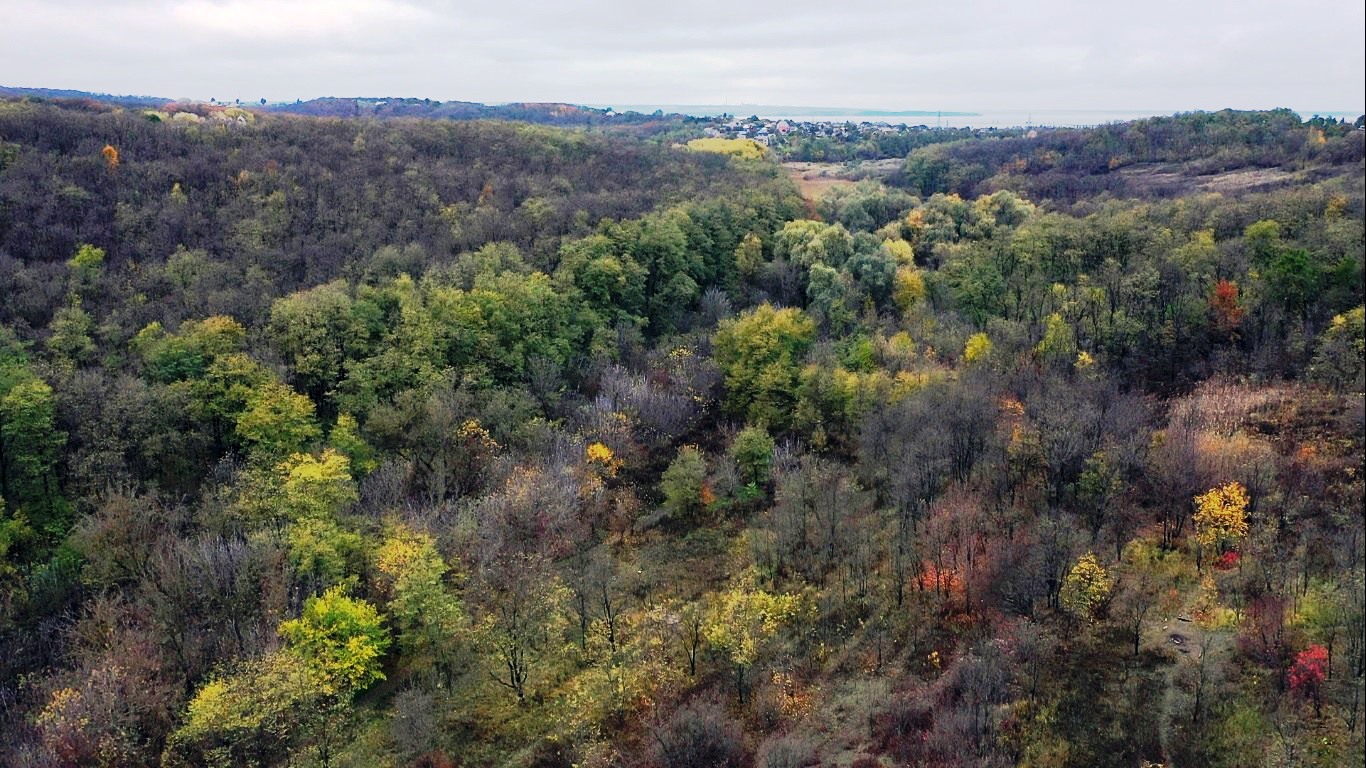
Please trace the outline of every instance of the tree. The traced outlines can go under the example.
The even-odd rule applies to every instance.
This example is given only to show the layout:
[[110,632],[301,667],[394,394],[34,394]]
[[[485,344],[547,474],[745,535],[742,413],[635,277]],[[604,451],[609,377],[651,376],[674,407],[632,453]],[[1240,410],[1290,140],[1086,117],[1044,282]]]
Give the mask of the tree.
[[8,617],[17,615],[16,608],[25,598],[25,584],[19,567],[20,563],[19,555],[20,547],[32,538],[33,532],[28,526],[26,518],[20,513],[7,514],[4,498],[0,496],[0,610],[0,616],[6,617],[0,624],[0,631],[6,631],[10,622]]
[[285,540],[289,549],[289,561],[297,576],[309,589],[314,590],[339,584],[363,571],[365,543],[357,533],[343,529],[333,518],[307,518],[291,523],[285,531]]
[[349,462],[346,456],[329,448],[322,451],[319,455],[296,453],[278,465],[276,469],[282,479],[279,489],[279,507],[289,520],[333,518],[358,499],[356,484],[351,476]]
[[738,768],[746,764],[743,735],[738,724],[728,716],[723,705],[713,698],[702,697],[677,710],[661,727],[653,729],[658,761],[662,768]]
[[364,600],[349,598],[339,585],[306,600],[301,617],[283,622],[280,626],[280,635],[287,641],[289,651],[303,661],[320,682],[321,687],[326,693],[342,695],[345,699],[383,678],[382,658],[390,643],[389,635],[377,610]]
[[726,390],[726,405],[732,413],[747,415],[752,422],[780,430],[789,424],[795,400],[801,361],[815,334],[815,324],[803,311],[793,308],[777,309],[768,303],[739,316],[722,322],[714,337],[715,359],[723,373]]
[[862,295],[872,301],[875,306],[885,306],[888,300],[893,298],[894,290],[902,292],[902,299],[912,303],[924,297],[923,279],[920,280],[919,296],[916,296],[915,275],[905,275],[898,267],[896,258],[883,247],[874,245],[871,239],[862,247],[857,247],[844,266]]
[[569,598],[566,589],[556,576],[549,572],[541,558],[533,556],[508,556],[489,565],[482,577],[486,590],[487,611],[475,629],[475,642],[494,662],[488,674],[493,681],[513,693],[519,705],[525,705],[532,688],[532,670],[539,662],[559,648],[566,623],[563,607]]
[[815,263],[810,268],[806,294],[808,307],[813,316],[820,319],[823,327],[837,333],[846,330],[854,320],[853,291],[847,273],[821,263]]
[[763,246],[761,238],[753,233],[747,233],[736,248],[734,254],[736,266],[741,276],[745,278],[752,278],[763,264]]
[[969,337],[965,344],[963,358],[965,362],[971,364],[985,360],[990,356],[992,349],[992,343],[986,333],[979,332]]
[[303,659],[291,653],[278,652],[240,663],[232,673],[213,678],[198,690],[187,706],[183,724],[169,737],[162,763],[168,766],[211,766],[215,768],[242,765],[259,765],[277,759],[308,739],[317,724],[317,717],[325,699],[324,683]]
[[175,381],[172,387],[187,394],[186,412],[206,431],[218,450],[226,449],[234,432],[237,420],[257,391],[276,383],[268,370],[244,354],[232,353],[215,357],[202,372],[201,376]]
[[57,522],[50,518],[57,508],[58,492],[55,468],[68,435],[56,429],[54,396],[52,389],[45,381],[28,375],[4,391],[0,390],[0,497],[6,498],[14,506],[21,509],[33,506],[35,512],[41,510],[44,516],[32,518],[41,526]]
[[103,249],[88,244],[81,244],[76,252],[67,263],[72,275],[81,287],[92,284],[98,279],[107,253]]
[[812,220],[799,220],[786,223],[774,236],[774,253],[780,258],[784,258],[804,268],[819,264],[839,268],[853,252],[853,240],[843,224],[828,224]]
[[682,446],[675,458],[661,476],[660,489],[665,498],[664,506],[673,519],[684,522],[693,522],[707,504],[706,463],[700,450],[694,446]]
[[796,595],[771,594],[762,590],[738,586],[719,593],[710,599],[703,632],[709,645],[724,652],[734,671],[737,694],[741,702],[745,701],[747,693],[746,674],[760,658],[768,643],[786,623],[795,617],[800,606],[800,598]]
[[1248,534],[1246,511],[1249,501],[1248,493],[1240,483],[1233,481],[1195,497],[1196,510],[1193,519],[1197,541],[1201,549],[1212,549],[1220,555],[1236,546],[1238,542]]
[[1366,389],[1366,308],[1360,306],[1345,313],[1334,316],[1329,327],[1321,334],[1309,370],[1311,378],[1339,389],[1360,392]]
[[183,323],[177,333],[168,334],[159,322],[154,322],[141,329],[130,342],[131,348],[142,357],[149,377],[155,381],[167,383],[204,377],[208,373],[209,366],[221,359],[241,352],[245,347],[246,329],[231,317],[217,315],[198,321],[190,320]]
[[1070,614],[1089,622],[1095,620],[1109,601],[1113,585],[1112,579],[1093,553],[1088,552],[1080,557],[1069,571],[1063,582],[1060,595],[1061,606]]
[[366,343],[369,331],[356,308],[346,284],[340,280],[275,300],[272,306],[266,331],[274,347],[283,357],[292,370],[291,381],[320,405],[330,397],[341,381],[345,360],[362,358],[368,350]]
[[1077,343],[1073,328],[1056,312],[1047,317],[1043,337],[1035,348],[1035,353],[1044,361],[1054,366],[1072,362],[1077,353]]
[[1226,279],[1218,281],[1211,292],[1208,300],[1216,331],[1224,337],[1230,337],[1237,331],[1245,314],[1244,308],[1240,305],[1238,283]]
[[1263,278],[1268,295],[1288,312],[1301,316],[1305,314],[1322,281],[1322,272],[1306,249],[1283,247],[1264,271]]
[[353,476],[359,479],[376,469],[379,463],[374,449],[362,438],[356,418],[349,413],[340,413],[328,437],[328,442],[332,448],[347,458]]
[[774,441],[764,428],[756,426],[748,426],[737,434],[730,447],[730,454],[741,474],[741,481],[761,487],[769,481],[774,449]]
[[1123,491],[1123,483],[1118,469],[1107,452],[1102,450],[1094,453],[1086,460],[1085,467],[1078,477],[1076,483],[1076,498],[1083,506],[1082,516],[1087,520],[1093,541],[1097,536],[1109,517],[1111,502]]
[[926,295],[926,287],[924,278],[919,270],[910,264],[896,268],[892,298],[897,307],[904,314],[908,313],[923,301]]
[[1121,576],[1118,589],[1109,614],[1118,620],[1129,633],[1133,644],[1133,653],[1136,658],[1141,650],[1142,629],[1144,621],[1162,594],[1164,558],[1170,555],[1140,538],[1129,542],[1123,549]]
[[236,432],[251,448],[254,454],[266,462],[274,461],[302,450],[321,434],[314,418],[314,404],[306,397],[296,393],[283,383],[272,381],[249,394],[244,409],[236,418]]
[[68,365],[87,363],[95,352],[95,345],[90,335],[93,323],[89,315],[82,307],[79,297],[73,295],[69,299],[67,305],[57,310],[50,326],[51,333],[46,342],[46,346]]
[[1293,693],[1313,701],[1316,717],[1321,714],[1322,690],[1327,674],[1329,659],[1327,650],[1323,645],[1314,644],[1297,654],[1293,664],[1288,673],[1288,680]]
[[465,627],[465,615],[459,600],[447,590],[444,581],[448,568],[430,535],[413,531],[400,524],[393,524],[385,541],[375,554],[376,567],[381,577],[380,582],[389,596],[388,607],[398,633],[398,642],[406,658],[422,665],[430,665],[450,680],[453,647]]

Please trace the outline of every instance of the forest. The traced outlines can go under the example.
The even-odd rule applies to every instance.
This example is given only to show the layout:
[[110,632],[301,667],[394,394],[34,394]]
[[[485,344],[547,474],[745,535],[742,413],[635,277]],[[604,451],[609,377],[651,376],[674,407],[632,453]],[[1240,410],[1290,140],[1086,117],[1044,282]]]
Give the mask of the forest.
[[691,150],[662,135],[484,120],[300,115],[238,108],[223,120],[130,104],[30,97],[0,100],[0,687],[0,763],[18,768],[236,766],[475,768],[876,768],[880,766],[1360,766],[1366,713],[1366,527],[1362,519],[1366,352],[1363,130],[1280,111],[1193,113],[1088,129],[928,136],[905,146],[902,171],[804,200],[775,159]]

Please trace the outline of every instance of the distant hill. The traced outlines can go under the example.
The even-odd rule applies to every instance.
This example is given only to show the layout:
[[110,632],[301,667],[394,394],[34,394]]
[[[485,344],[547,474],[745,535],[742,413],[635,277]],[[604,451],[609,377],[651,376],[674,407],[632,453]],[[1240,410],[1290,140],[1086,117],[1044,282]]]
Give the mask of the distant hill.
[[32,88],[0,86],[0,97],[18,98],[29,97],[50,100],[90,100],[128,107],[148,107],[161,105],[174,99],[147,96],[115,95],[64,89]]
[[[545,125],[576,126],[629,127],[633,131],[651,133],[683,124],[688,118],[680,114],[644,114],[633,112],[617,113],[609,109],[601,109],[562,103],[515,103],[492,105],[475,102],[406,98],[360,98],[325,97],[293,103],[251,104],[241,106],[265,112],[323,117],[413,118],[464,120],[489,119],[512,120]],[[164,97],[115,95],[72,90],[0,86],[0,97],[97,102],[129,108],[158,108],[178,100]]]

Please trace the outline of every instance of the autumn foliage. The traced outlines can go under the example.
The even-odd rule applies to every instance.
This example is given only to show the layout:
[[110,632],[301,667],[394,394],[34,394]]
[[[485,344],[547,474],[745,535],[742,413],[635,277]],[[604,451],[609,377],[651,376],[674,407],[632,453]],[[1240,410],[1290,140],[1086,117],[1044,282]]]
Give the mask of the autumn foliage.
[[1287,676],[1291,690],[1297,694],[1314,702],[1316,710],[1319,710],[1322,688],[1327,676],[1329,661],[1327,649],[1323,645],[1314,644],[1297,654]]
[[1237,283],[1225,279],[1217,282],[1212,291],[1209,298],[1209,304],[1213,317],[1215,326],[1223,335],[1230,335],[1238,329],[1242,322],[1245,312],[1239,301],[1239,288]]

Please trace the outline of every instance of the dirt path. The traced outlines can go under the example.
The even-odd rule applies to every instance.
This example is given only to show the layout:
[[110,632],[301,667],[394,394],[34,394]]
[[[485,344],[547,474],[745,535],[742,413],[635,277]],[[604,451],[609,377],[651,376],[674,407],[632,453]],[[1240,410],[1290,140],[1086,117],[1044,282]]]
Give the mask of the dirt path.
[[1182,697],[1179,688],[1179,676],[1183,669],[1189,669],[1197,675],[1206,654],[1212,655],[1218,651],[1224,633],[1217,630],[1208,630],[1192,619],[1189,612],[1181,612],[1174,617],[1154,619],[1142,632],[1142,644],[1155,650],[1160,649],[1176,656],[1166,667],[1163,676],[1164,687],[1160,702],[1158,733],[1162,764],[1166,768],[1177,768],[1171,756],[1172,725],[1178,717],[1187,717],[1189,713],[1181,710]]

